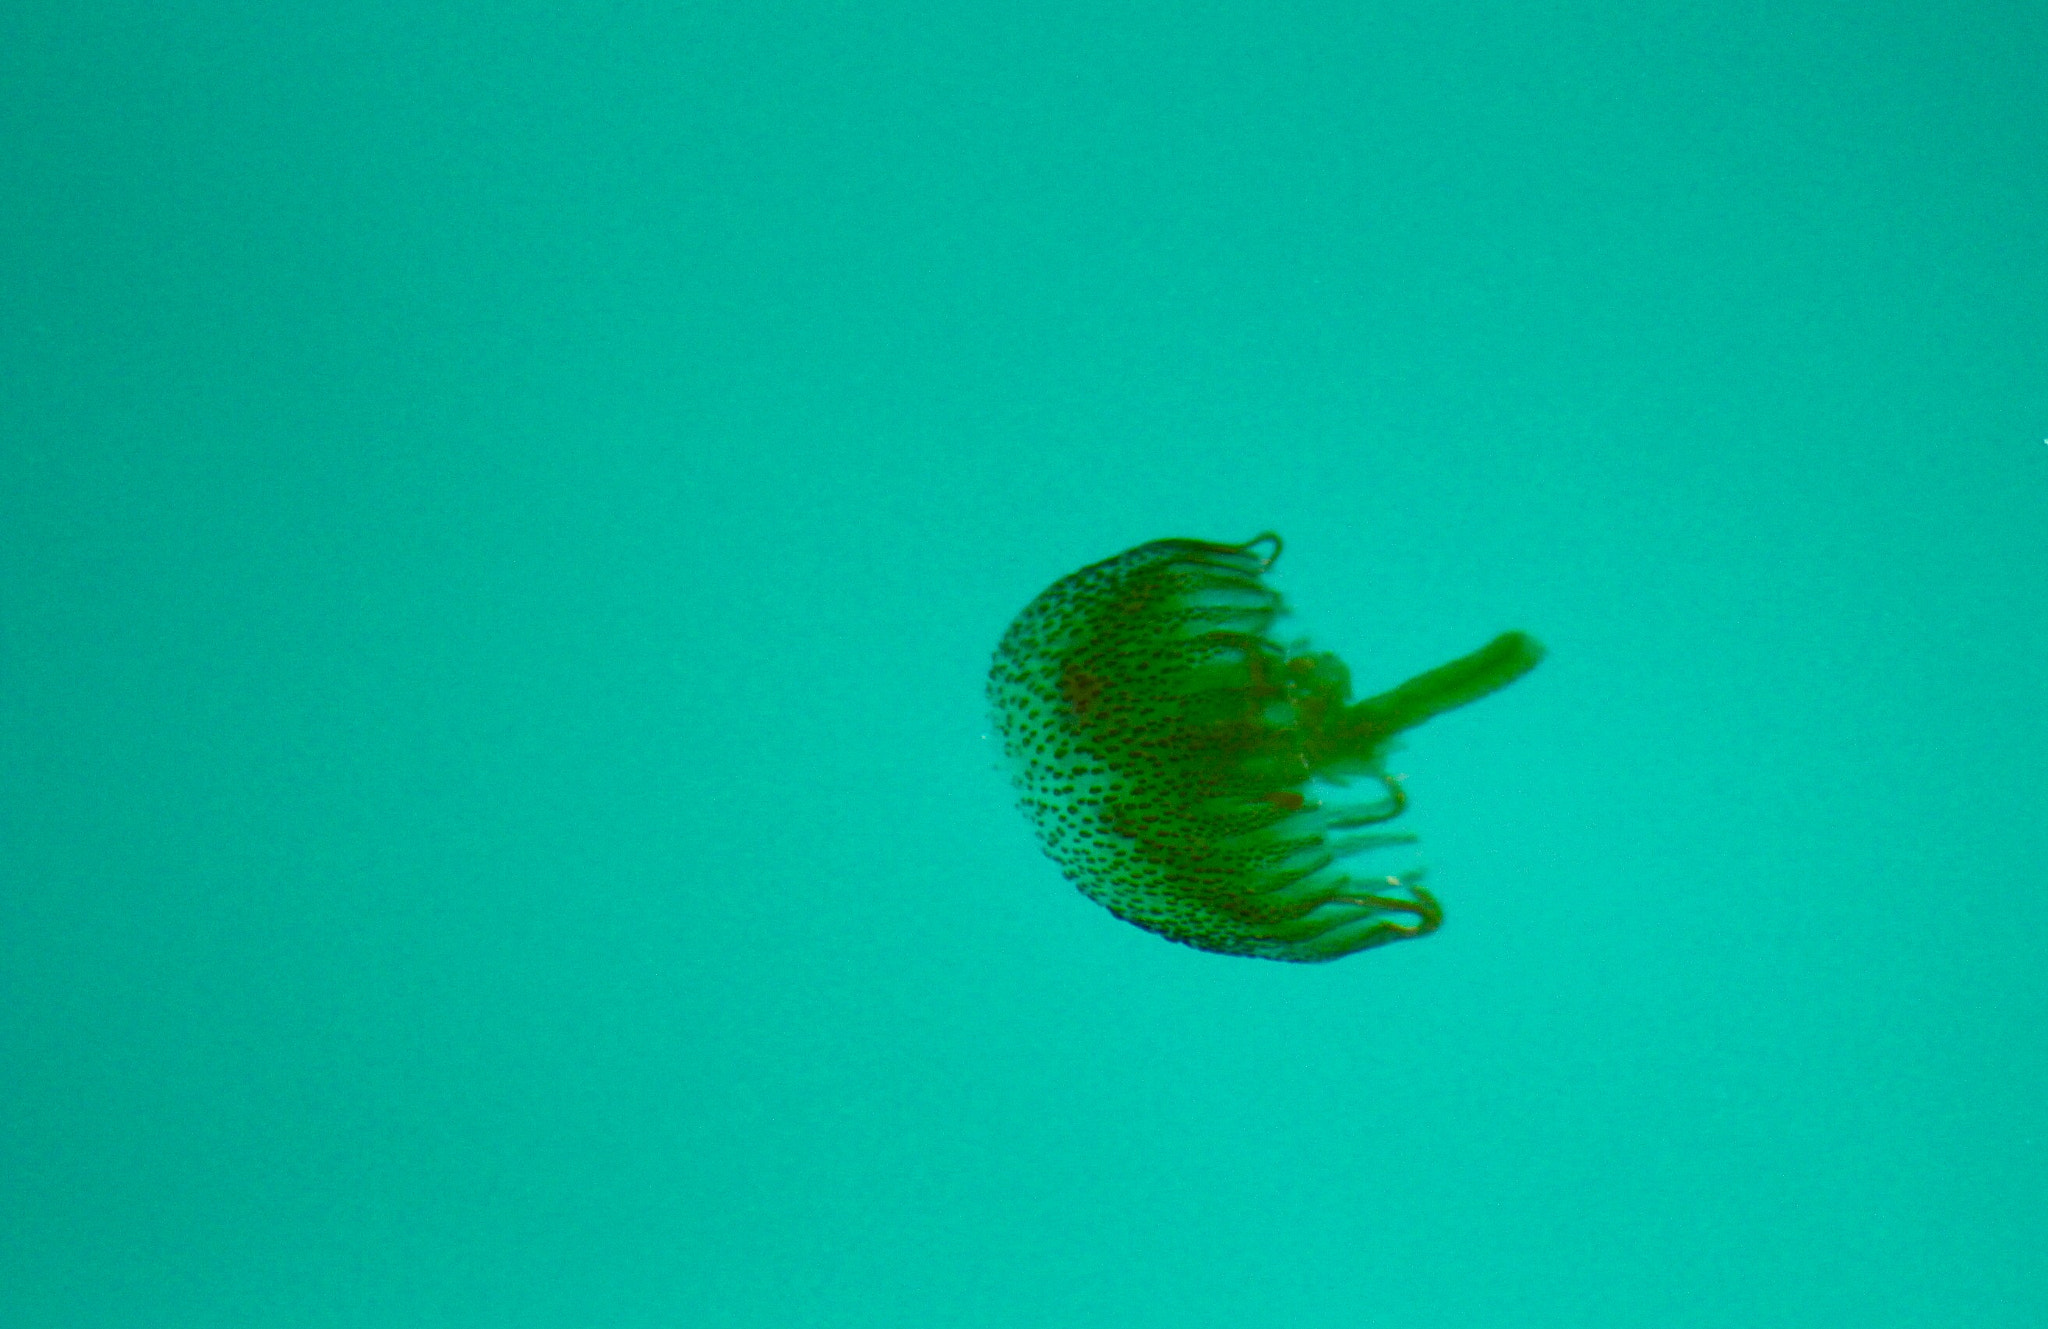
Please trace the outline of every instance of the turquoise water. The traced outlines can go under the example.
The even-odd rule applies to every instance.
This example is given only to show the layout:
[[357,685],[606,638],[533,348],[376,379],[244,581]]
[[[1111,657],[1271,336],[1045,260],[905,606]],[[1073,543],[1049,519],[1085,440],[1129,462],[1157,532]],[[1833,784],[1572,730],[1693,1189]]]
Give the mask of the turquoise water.
[[[1217,4],[247,5],[10,4],[0,20],[0,1060],[0,1325],[53,1326],[1117,1326],[1121,1329],[2041,1326],[2048,1315],[2048,140],[2048,11],[2024,5]],[[1308,633],[1375,691],[1518,626],[1552,650],[1526,681],[1416,732],[1398,759],[1447,921],[1435,936],[1314,968],[1202,955],[1118,922],[1064,884],[1012,807],[981,699],[989,653],[1013,614],[1058,575],[1158,536],[1240,540],[1272,527],[1289,542],[1275,576]]]

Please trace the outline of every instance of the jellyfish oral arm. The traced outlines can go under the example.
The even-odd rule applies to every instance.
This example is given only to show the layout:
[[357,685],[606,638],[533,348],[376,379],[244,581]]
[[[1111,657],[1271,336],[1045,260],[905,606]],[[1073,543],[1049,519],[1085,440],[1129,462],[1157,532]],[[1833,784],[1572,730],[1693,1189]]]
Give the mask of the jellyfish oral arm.
[[1544,656],[1544,648],[1527,634],[1511,630],[1480,649],[1417,676],[1391,690],[1346,707],[1343,729],[1381,741],[1442,713],[1466,705],[1506,686],[1534,668]]

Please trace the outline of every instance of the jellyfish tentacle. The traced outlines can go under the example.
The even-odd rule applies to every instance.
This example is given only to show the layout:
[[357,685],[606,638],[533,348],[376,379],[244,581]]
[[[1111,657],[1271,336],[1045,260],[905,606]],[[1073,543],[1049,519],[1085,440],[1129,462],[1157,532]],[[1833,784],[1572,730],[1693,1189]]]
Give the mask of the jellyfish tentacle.
[[1272,667],[1275,652],[1270,644],[1262,635],[1227,629],[1212,629],[1201,633],[1195,640],[1202,646],[1225,650],[1234,650],[1242,652],[1247,662],[1256,661],[1261,670]]
[[1329,849],[1334,858],[1351,857],[1364,852],[1393,846],[1418,843],[1419,837],[1411,832],[1381,832],[1370,834],[1344,837],[1333,841]]
[[1266,531],[1234,548],[1242,552],[1249,553],[1259,544],[1268,544],[1272,546],[1271,552],[1261,560],[1261,571],[1269,569],[1276,563],[1284,549],[1282,538],[1276,532]]
[[1372,893],[1339,895],[1337,900],[1365,905],[1388,912],[1414,914],[1418,921],[1412,925],[1387,922],[1386,926],[1406,937],[1422,936],[1435,930],[1442,924],[1443,912],[1438,900],[1419,881],[1420,873],[1401,877],[1389,877],[1384,880],[1389,888],[1406,890],[1412,898]]
[[1330,815],[1326,823],[1330,829],[1349,829],[1384,823],[1396,819],[1404,813],[1408,806],[1407,796],[1399,778],[1375,771],[1370,777],[1380,783],[1389,796],[1386,803],[1374,808],[1349,809],[1339,814]]
[[[1365,950],[1428,934],[1441,924],[1442,911],[1432,895],[1415,884],[1412,877],[1389,879],[1395,882],[1405,881],[1415,900],[1368,894],[1340,897],[1331,903],[1356,911],[1347,917],[1333,918],[1329,926],[1294,944],[1286,958],[1302,962],[1328,962]],[[1418,915],[1416,924],[1402,924],[1385,916],[1391,909]]]

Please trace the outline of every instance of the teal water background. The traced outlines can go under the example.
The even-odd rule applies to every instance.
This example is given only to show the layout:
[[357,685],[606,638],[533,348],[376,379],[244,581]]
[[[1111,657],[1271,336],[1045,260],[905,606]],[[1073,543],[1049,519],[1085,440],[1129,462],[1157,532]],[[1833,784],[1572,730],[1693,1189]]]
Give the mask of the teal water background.
[[[0,1326],[185,1326],[1796,1327],[2028,1329],[2048,1322],[2048,18],[2039,4],[1142,3],[60,4],[27,0],[0,18]],[[1239,540],[1271,527],[1299,627],[1375,690],[1520,626],[1552,649],[1528,680],[1417,732],[1398,759],[1448,922],[1434,937],[1315,968],[1206,956],[1120,924],[1063,883],[1009,803],[980,688],[1008,619],[1056,576],[1153,537]]]

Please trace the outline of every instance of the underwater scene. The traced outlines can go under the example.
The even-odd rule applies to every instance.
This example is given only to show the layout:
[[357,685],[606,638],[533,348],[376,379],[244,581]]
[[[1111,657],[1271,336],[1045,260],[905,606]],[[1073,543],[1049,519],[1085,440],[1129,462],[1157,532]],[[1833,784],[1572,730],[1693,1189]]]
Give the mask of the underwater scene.
[[2048,63],[2048,10],[1999,4],[1033,3],[79,4],[28,0],[0,11],[0,312],[0,1324],[12,1329],[686,1326],[690,1329],[2034,1329],[2048,1323]]

